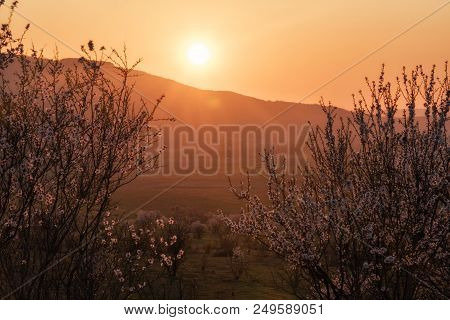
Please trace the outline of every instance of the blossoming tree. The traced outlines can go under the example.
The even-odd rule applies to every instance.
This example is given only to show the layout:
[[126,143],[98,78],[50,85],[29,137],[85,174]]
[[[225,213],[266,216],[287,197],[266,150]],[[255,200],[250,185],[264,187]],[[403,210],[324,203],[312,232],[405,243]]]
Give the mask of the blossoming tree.
[[[450,101],[450,91],[446,64],[442,78],[436,76],[434,67],[428,75],[420,65],[408,74],[405,70],[395,85],[385,80],[383,71],[377,82],[367,82],[370,94],[368,99],[362,93],[356,98],[352,118],[337,121],[333,107],[321,104],[328,120],[325,128],[315,128],[310,131],[308,146],[311,154],[308,167],[300,168],[299,176],[290,178],[277,161],[273,152],[266,153],[264,157],[268,176],[268,202],[250,193],[248,188],[233,191],[247,203],[238,222],[226,220],[235,232],[251,235],[285,260],[296,275],[294,293],[300,298],[355,299],[375,298],[380,299],[443,298],[450,296],[448,263],[449,259],[449,150],[446,125]],[[424,107],[424,118],[416,115],[419,105]]]
[[[103,47],[96,51],[92,40],[82,49],[84,56],[78,62],[68,65],[57,58],[49,60],[44,58],[41,51],[31,50],[28,57],[25,52],[22,37],[15,38],[10,28],[12,13],[17,3],[11,5],[11,17],[0,29],[0,291],[1,297],[20,298],[97,298],[105,278],[99,270],[105,266],[105,255],[109,252],[103,242],[108,233],[103,224],[111,208],[111,194],[139,174],[157,167],[158,152],[144,157],[146,148],[157,139],[159,132],[151,126],[158,103],[151,107],[135,102],[129,80],[134,65],[129,66],[124,56],[114,51],[107,53]],[[115,77],[106,76],[104,69],[106,62],[114,65]],[[172,257],[165,256],[165,264],[172,262]],[[170,246],[174,247],[176,239],[170,238]],[[109,236],[108,241],[114,243],[117,239]],[[183,254],[179,247],[179,256]]]

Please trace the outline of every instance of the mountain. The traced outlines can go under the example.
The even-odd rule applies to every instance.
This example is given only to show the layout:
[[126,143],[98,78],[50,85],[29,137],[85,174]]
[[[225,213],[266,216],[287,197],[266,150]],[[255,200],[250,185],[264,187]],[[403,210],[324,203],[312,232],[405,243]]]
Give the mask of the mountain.
[[[189,208],[197,212],[214,212],[220,208],[227,212],[238,212],[241,203],[229,192],[226,176],[230,175],[228,169],[234,168],[232,175],[245,174],[249,167],[257,170],[261,165],[259,155],[262,147],[251,141],[233,141],[230,157],[229,140],[225,143],[221,140],[215,147],[220,155],[212,160],[212,167],[216,166],[218,170],[212,173],[203,171],[204,174],[199,174],[204,149],[195,154],[195,158],[184,157],[183,148],[174,139],[165,141],[167,135],[163,134],[161,139],[168,148],[162,155],[161,164],[164,170],[149,176],[141,176],[114,194],[114,200],[121,205],[125,212],[138,208],[151,210],[156,209],[168,214],[173,207]],[[243,125],[247,124],[260,125],[268,123],[280,124],[286,128],[289,124],[298,127],[308,122],[322,127],[327,119],[319,105],[309,104],[295,104],[285,101],[267,101],[227,91],[203,90],[140,71],[134,71],[132,80],[135,84],[136,101],[141,95],[144,100],[155,101],[164,94],[165,98],[161,105],[159,116],[165,118],[169,116],[176,119],[175,124],[186,124],[196,127],[202,125]],[[286,150],[279,144],[275,144],[277,152],[283,150],[294,167],[305,158],[296,142],[293,147]],[[266,192],[264,175],[254,175],[252,179],[252,190],[262,195]],[[117,72],[111,64],[105,64],[104,69],[106,74],[115,79]],[[196,163],[191,169],[183,172],[172,170],[174,166],[186,164]],[[17,69],[17,65],[12,64],[4,74],[8,79]],[[338,108],[336,112],[338,117],[349,117],[351,112]],[[78,63],[78,59],[63,59],[62,63],[68,67]],[[250,162],[255,161],[259,163],[253,166]],[[235,184],[239,177],[234,177]],[[192,155],[192,149],[187,151]],[[138,207],[145,203],[145,207]],[[165,168],[170,168],[166,173]]]
[[[326,119],[319,105],[313,104],[299,104],[283,101],[267,101],[227,91],[203,90],[140,71],[135,71],[135,92],[143,97],[154,101],[164,94],[165,97],[161,106],[161,112],[175,117],[178,123],[196,126],[204,124],[256,124],[261,125],[267,123],[286,124],[301,124],[309,121],[313,124],[322,125]],[[107,64],[104,69],[107,74],[114,75],[114,68],[111,64]],[[351,112],[338,108],[337,114],[344,117],[349,116]],[[65,59],[64,63],[74,63],[72,59]]]
[[[291,124],[301,124],[309,122],[320,125],[324,124],[325,116],[318,104],[301,104],[285,101],[268,101],[228,91],[203,90],[168,79],[135,70],[129,84],[134,83],[136,98],[142,98],[149,105],[165,94],[164,102],[160,105],[159,116],[164,118],[171,117],[175,118],[177,124],[187,124],[195,127],[200,125],[209,124],[215,125],[222,124],[251,124],[260,125],[270,123],[286,125]],[[106,63],[103,67],[104,73],[112,79],[119,79],[114,66],[110,63]],[[2,73],[8,78],[12,77],[14,73],[18,71],[18,63],[13,63]],[[69,58],[60,60],[65,66],[70,67],[79,63],[78,59]],[[351,113],[343,109],[337,109],[338,116],[347,117]]]

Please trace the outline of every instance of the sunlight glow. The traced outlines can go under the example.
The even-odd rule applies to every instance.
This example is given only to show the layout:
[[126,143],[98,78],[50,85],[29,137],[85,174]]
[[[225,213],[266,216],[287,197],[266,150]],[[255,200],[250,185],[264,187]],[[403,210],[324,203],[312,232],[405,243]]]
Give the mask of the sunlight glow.
[[210,53],[208,49],[204,44],[200,43],[195,43],[189,47],[187,54],[189,61],[193,64],[197,65],[201,65],[205,64],[208,60],[210,56]]

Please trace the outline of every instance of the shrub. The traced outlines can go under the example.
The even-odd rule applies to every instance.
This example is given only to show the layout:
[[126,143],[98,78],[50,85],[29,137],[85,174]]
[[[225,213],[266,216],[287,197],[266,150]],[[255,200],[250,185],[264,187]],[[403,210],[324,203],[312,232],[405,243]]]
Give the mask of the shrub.
[[212,217],[207,220],[207,225],[210,232],[214,234],[218,234],[222,232],[222,230],[225,226],[223,222],[219,219],[215,217]]
[[136,295],[151,298],[155,296],[159,298],[159,290],[168,290],[167,284],[176,279],[178,269],[184,259],[184,246],[187,235],[187,230],[183,225],[176,223],[173,218],[154,217],[132,223],[118,225],[114,219],[104,219],[103,223],[105,230],[104,236],[101,240],[104,247],[101,263],[102,267],[96,278],[106,285],[102,286],[98,293],[107,298],[126,298]]
[[[449,162],[446,123],[450,100],[450,91],[446,64],[444,76],[440,79],[436,77],[434,67],[428,75],[419,66],[408,75],[405,70],[395,86],[385,80],[383,71],[378,82],[368,82],[371,99],[366,99],[363,94],[355,102],[352,119],[343,119],[336,125],[334,107],[322,105],[327,119],[326,128],[315,128],[310,132],[308,146],[311,153],[310,165],[301,169],[299,177],[288,177],[282,165],[277,165],[273,151],[265,154],[266,167],[269,175],[268,191],[269,203],[262,201],[247,190],[233,191],[246,201],[247,208],[238,222],[227,220],[233,231],[250,235],[284,258],[289,265],[300,274],[303,291],[297,294],[304,298],[351,299],[389,299],[444,298],[449,296],[448,250],[449,228]],[[416,118],[416,109],[420,104],[425,110],[425,119]],[[402,104],[405,108],[398,117]]]
[[232,256],[234,251],[239,245],[239,239],[237,235],[230,232],[230,230],[225,230],[220,233],[219,234],[219,239],[218,248],[215,253],[216,256],[228,257]]
[[235,247],[232,252],[232,253],[229,257],[229,261],[230,269],[232,273],[235,280],[239,280],[240,278],[248,268],[248,264],[246,260],[246,256],[244,252],[242,251],[240,247]]
[[[135,65],[129,66],[123,57],[115,51],[108,53],[102,48],[95,50],[93,42],[82,48],[85,56],[72,66],[66,66],[56,57],[52,60],[44,59],[42,53],[32,50],[31,57],[25,55],[21,39],[13,36],[8,21],[0,31],[0,235],[0,295],[15,298],[95,298],[100,285],[97,278],[104,254],[100,240],[102,231],[101,224],[111,208],[110,202],[111,194],[123,185],[133,180],[140,172],[150,170],[156,165],[157,155],[143,159],[143,142],[153,141],[158,133],[150,127],[155,109],[147,110],[146,105],[134,105],[132,101],[132,88],[128,84],[129,74]],[[108,80],[103,71],[103,66],[108,62],[115,65],[119,81]]]
[[203,224],[199,221],[194,221],[191,225],[191,231],[197,239],[201,239],[206,231],[207,231],[207,228],[205,224]]

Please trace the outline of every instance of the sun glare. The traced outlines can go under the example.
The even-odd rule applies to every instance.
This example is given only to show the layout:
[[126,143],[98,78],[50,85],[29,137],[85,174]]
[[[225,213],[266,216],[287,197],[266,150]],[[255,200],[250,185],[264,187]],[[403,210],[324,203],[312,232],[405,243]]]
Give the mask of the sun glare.
[[189,47],[187,54],[189,61],[193,64],[198,65],[202,65],[204,64],[208,61],[210,54],[208,49],[204,44],[200,43],[195,43]]

